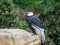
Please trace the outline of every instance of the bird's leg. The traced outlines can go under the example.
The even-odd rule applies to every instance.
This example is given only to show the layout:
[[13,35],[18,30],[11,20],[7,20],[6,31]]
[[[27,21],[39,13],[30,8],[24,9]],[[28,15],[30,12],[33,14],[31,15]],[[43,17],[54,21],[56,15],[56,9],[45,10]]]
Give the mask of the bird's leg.
[[33,34],[37,35],[34,29],[32,31]]

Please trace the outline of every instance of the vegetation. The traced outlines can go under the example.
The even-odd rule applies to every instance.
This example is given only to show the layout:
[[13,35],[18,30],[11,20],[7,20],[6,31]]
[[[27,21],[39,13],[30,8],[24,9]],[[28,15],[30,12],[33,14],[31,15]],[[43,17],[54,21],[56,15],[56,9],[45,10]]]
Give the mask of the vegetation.
[[[60,0],[24,0],[23,2],[22,0],[8,0],[6,4],[6,0],[5,1],[3,0],[0,1],[1,3],[0,3],[0,28],[22,28],[22,29],[26,29],[27,31],[31,32],[31,29],[28,26],[25,20],[23,21],[21,19],[19,19],[19,15],[18,15],[18,8],[17,7],[18,7],[24,10],[24,9],[28,9],[32,11],[35,12],[39,19],[41,19],[42,22],[42,21],[45,27],[46,38],[48,37],[48,39],[46,39],[46,45],[47,45],[48,42],[48,45],[54,45],[54,44],[49,43],[49,37],[51,39],[51,41],[55,43],[55,45],[58,45],[57,41],[59,41],[60,39],[58,37],[60,37],[60,35],[59,35],[60,32],[59,30],[60,30]],[[3,2],[4,2],[4,3]],[[28,28],[28,29],[27,29]],[[60,44],[59,45],[60,45]]]
[[17,10],[11,3],[7,1],[4,1],[0,3],[0,28],[9,28],[16,27],[17,29],[18,25],[19,17],[17,11]]

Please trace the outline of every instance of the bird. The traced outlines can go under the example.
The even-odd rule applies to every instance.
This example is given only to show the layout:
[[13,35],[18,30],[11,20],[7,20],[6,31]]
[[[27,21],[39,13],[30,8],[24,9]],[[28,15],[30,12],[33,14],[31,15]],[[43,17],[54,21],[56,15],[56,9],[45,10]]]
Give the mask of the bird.
[[41,45],[44,45],[45,39],[44,26],[40,19],[35,16],[34,16],[33,12],[28,12],[30,11],[27,12],[23,15],[25,15],[25,18],[29,26],[34,34],[39,35],[39,36],[41,40]]

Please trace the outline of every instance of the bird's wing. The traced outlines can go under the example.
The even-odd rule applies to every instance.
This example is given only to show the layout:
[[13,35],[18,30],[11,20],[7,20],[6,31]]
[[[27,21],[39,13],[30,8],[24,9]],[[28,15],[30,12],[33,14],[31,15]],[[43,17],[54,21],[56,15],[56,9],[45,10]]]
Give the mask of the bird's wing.
[[40,34],[40,32],[44,32],[44,29],[40,28],[39,27],[32,24],[32,26],[34,29],[36,33],[36,34]]
[[41,21],[36,17],[35,16],[32,20],[32,24],[33,24],[41,28],[45,28],[44,27]]

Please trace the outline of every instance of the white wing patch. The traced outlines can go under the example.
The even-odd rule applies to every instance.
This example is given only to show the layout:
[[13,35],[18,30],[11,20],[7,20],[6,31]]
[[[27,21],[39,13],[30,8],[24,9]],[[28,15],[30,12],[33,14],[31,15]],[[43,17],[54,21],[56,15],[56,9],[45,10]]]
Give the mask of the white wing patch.
[[37,35],[39,35],[40,39],[41,38],[43,44],[45,40],[45,38],[44,29],[40,28],[39,27],[32,24],[31,27],[32,25],[32,29],[33,27]]

